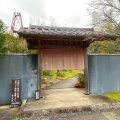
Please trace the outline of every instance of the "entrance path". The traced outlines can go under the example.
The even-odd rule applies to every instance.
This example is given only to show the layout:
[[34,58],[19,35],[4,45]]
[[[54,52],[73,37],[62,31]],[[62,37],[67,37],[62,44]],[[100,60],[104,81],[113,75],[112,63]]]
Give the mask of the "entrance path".
[[25,105],[23,111],[19,112],[19,117],[21,118],[38,116],[51,115],[61,114],[68,113],[73,114],[71,113],[76,113],[86,111],[91,111],[104,110],[116,108],[120,108],[120,103],[116,102],[105,97],[101,95],[85,95],[84,93],[84,89],[76,88],[68,88],[64,89],[57,89],[43,90],[43,98],[42,98],[39,100],[28,100]]
[[[84,115],[86,111],[86,114],[93,111],[98,111],[111,110],[120,108],[120,103],[114,101],[109,99],[104,96],[100,95],[85,95],[84,93],[84,89],[82,88],[73,88],[75,84],[77,81],[77,77],[73,77],[68,79],[67,80],[56,83],[46,88],[46,90],[42,90],[43,98],[42,98],[39,100],[28,100],[23,108],[19,113],[19,117],[21,118],[25,118],[26,117],[31,118],[31,120],[39,119],[42,120],[56,120],[61,117],[61,119],[59,120],[69,120],[67,119],[74,120],[79,120],[78,115],[79,113],[83,115]],[[84,120],[90,117],[92,115],[88,116],[81,116],[81,118],[84,117],[80,120]],[[99,120],[104,119],[104,118],[105,117],[101,114],[98,114],[101,116]],[[98,115],[94,116],[96,117],[93,116],[96,120],[98,117]],[[67,118],[66,117],[67,115],[71,117]],[[65,119],[62,118],[65,117]],[[76,117],[76,119],[73,118]],[[109,120],[107,119],[105,119],[105,120]],[[65,89],[60,89],[63,88]],[[63,115],[62,117],[60,116]],[[71,116],[72,115],[74,116]],[[50,118],[51,117],[53,118]]]
[[65,80],[63,80],[59,82],[53,84],[45,88],[44,89],[44,90],[53,89],[57,89],[70,88],[74,88],[76,82],[78,82],[77,77],[78,76],[74,76],[74,77],[69,78]]

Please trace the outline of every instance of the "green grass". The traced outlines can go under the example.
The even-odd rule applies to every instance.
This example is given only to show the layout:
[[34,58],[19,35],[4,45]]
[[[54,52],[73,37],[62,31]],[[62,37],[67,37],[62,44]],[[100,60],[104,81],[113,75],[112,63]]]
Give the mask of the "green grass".
[[63,71],[64,75],[63,73],[63,80],[67,80],[66,79],[74,76],[78,74],[80,72],[77,70],[69,70],[67,71]]
[[78,70],[58,70],[60,71],[54,70],[43,70],[42,73],[42,78],[46,78],[53,79],[53,80],[57,78],[58,77],[62,77],[63,79],[64,80],[70,77],[77,75],[80,71]]
[[109,98],[118,102],[120,102],[120,91],[115,91],[117,92],[113,92],[104,94],[104,96],[108,97]]

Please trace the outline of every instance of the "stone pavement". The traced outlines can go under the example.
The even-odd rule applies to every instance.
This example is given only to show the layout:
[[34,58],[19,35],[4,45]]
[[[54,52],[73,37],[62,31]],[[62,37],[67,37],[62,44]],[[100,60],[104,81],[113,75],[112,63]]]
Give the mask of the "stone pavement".
[[73,76],[75,77],[68,78],[67,80],[63,80],[59,82],[53,84],[45,88],[45,90],[52,89],[57,89],[70,88],[74,88],[76,82],[77,83],[78,82],[77,77],[78,76]]
[[74,88],[74,86],[77,81],[77,76],[69,78],[67,80],[61,81],[50,86],[45,89],[47,90],[42,90],[43,96],[43,98],[39,100],[28,100],[24,108],[24,112],[31,111],[38,111],[42,114],[52,114],[62,112],[77,111],[77,112],[87,110],[104,109],[108,108],[112,108],[115,106],[120,106],[120,104],[105,97],[106,96],[98,95],[85,95],[84,93],[84,89],[82,88]]
[[32,118],[22,118],[19,120],[120,120],[120,109],[108,109],[110,110],[106,110],[100,111],[101,110],[93,111],[88,111],[80,112],[68,113],[56,114],[45,116],[39,116],[41,115],[30,117]]
[[43,90],[43,98],[39,100],[28,100],[22,111],[19,112],[19,117],[23,118],[26,117],[31,118],[34,116],[44,116],[55,115],[59,116],[61,114],[69,114],[85,112],[98,111],[98,110],[100,111],[112,109],[116,109],[120,108],[120,103],[116,102],[105,97],[101,95],[85,95],[84,93],[84,89],[74,88],[67,88],[65,89],[59,89]]

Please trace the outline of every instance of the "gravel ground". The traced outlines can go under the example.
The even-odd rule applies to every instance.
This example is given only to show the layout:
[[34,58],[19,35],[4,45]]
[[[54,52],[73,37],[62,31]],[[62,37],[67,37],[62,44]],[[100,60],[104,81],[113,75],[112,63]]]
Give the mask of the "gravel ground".
[[100,110],[87,112],[70,113],[59,114],[44,116],[34,116],[30,118],[22,118],[18,120],[120,120],[120,109],[109,109],[111,110],[107,110],[101,111]]

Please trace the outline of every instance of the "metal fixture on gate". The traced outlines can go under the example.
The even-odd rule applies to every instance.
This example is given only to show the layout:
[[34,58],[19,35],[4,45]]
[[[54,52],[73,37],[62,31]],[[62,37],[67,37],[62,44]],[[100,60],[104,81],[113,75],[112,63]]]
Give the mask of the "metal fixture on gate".
[[35,90],[35,99],[38,100],[40,99],[40,93],[38,89],[36,92]]

